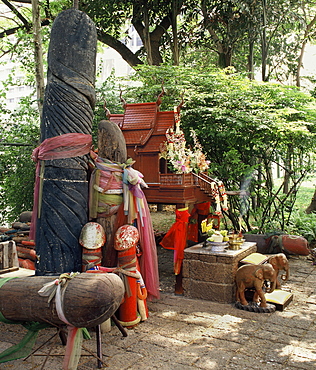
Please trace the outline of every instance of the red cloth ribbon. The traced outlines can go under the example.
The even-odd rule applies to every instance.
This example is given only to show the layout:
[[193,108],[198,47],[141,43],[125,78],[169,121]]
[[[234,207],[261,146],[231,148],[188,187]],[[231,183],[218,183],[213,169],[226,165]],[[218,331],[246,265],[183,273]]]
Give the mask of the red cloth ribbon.
[[92,143],[92,136],[87,134],[77,133],[69,133],[49,138],[43,141],[40,146],[34,149],[32,155],[33,162],[37,162],[34,192],[34,199],[30,235],[30,239],[35,240],[36,223],[37,217],[39,199],[38,199],[40,184],[40,160],[48,160],[70,158],[85,155],[89,153]]
[[177,276],[180,273],[184,256],[184,250],[186,246],[187,240],[187,229],[188,221],[191,214],[186,210],[175,210],[176,216],[176,221],[171,227],[160,243],[163,248],[170,249],[174,250],[174,271]]
[[204,215],[208,216],[210,212],[210,202],[205,202],[201,203],[195,204],[190,216],[189,220],[188,231],[188,240],[190,240],[197,243],[198,241],[199,220],[198,214],[199,215]]

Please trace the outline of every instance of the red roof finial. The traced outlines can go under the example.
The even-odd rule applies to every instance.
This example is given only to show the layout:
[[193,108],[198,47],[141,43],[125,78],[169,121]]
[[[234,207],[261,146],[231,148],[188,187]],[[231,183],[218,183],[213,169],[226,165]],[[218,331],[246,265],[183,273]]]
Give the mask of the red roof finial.
[[157,107],[158,112],[160,108],[159,108],[162,102],[162,97],[165,93],[164,88],[163,84],[164,86],[164,81],[162,81],[162,86],[161,84],[162,90],[160,94],[159,94],[156,102],[157,106]]
[[127,104],[123,97],[122,96],[122,90],[120,87],[120,99],[122,103],[122,106],[125,112],[126,109],[126,106]]
[[106,106],[106,99],[104,102],[103,108],[104,106],[105,114],[107,119],[110,120],[111,115],[110,111]]

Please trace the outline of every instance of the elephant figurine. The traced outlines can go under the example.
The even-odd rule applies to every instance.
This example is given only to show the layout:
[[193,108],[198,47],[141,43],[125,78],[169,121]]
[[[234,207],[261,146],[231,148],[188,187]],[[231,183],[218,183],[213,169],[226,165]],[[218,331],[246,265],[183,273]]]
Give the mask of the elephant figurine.
[[273,292],[276,286],[276,273],[273,267],[270,263],[268,263],[257,265],[250,264],[239,267],[236,273],[236,278],[235,278],[237,287],[236,298],[237,302],[239,302],[243,305],[249,305],[245,297],[245,289],[250,288],[254,288],[255,290],[253,302],[259,303],[259,297],[260,299],[260,307],[267,307],[267,305],[263,290],[263,286],[265,281],[270,281],[270,287],[266,291],[270,293]]
[[282,270],[286,273],[281,275],[281,279],[284,281],[288,280],[289,276],[289,265],[288,260],[285,254],[283,253],[279,253],[277,254],[272,255],[268,258],[267,262],[271,264],[276,272],[276,287],[278,290],[281,286],[281,284],[278,278],[279,271]]

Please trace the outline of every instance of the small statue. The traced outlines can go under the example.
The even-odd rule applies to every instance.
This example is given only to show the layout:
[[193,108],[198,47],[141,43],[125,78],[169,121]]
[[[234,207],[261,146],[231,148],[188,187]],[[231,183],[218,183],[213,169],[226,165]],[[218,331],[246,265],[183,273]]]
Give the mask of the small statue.
[[270,293],[274,291],[276,284],[276,273],[272,265],[267,263],[260,265],[244,265],[239,268],[236,273],[236,282],[237,288],[236,297],[236,301],[242,305],[247,307],[248,303],[245,297],[245,290],[249,288],[254,288],[255,292],[253,298],[253,300],[258,306],[259,302],[260,297],[260,307],[266,308],[267,305],[263,290],[263,285],[266,280],[270,281],[271,285],[266,291]]
[[269,257],[267,262],[271,264],[276,272],[276,288],[280,290],[281,285],[280,281],[278,279],[278,275],[280,270],[284,270],[286,274],[281,275],[281,279],[284,281],[287,281],[289,277],[289,264],[286,255],[283,253],[277,253],[279,254],[272,255]]

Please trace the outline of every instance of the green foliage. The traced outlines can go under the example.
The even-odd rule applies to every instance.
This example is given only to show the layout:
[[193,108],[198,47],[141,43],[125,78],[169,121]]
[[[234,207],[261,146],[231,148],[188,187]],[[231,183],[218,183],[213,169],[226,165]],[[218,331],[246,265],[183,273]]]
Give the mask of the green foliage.
[[293,213],[291,220],[284,230],[287,234],[292,235],[300,235],[304,237],[308,241],[309,245],[315,244],[316,240],[316,213],[307,214],[303,211],[297,211]]
[[20,104],[20,107],[9,115],[6,120],[2,120],[0,124],[1,131],[0,152],[0,207],[1,211],[0,218],[0,223],[16,221],[20,213],[27,210],[32,210],[35,172],[35,165],[31,159],[31,155],[34,148],[38,145],[39,139],[39,126],[37,109],[29,98],[25,98]]
[[315,181],[314,173],[307,178],[298,191],[294,209],[292,213],[291,218],[289,222],[284,229],[284,233],[291,235],[300,235],[307,239],[309,243],[310,247],[315,246],[316,240],[316,213],[311,213],[307,215],[305,211],[311,202],[314,195],[315,189],[315,184],[313,187],[312,185]]
[[122,102],[120,102],[120,92],[119,79],[116,78],[113,70],[111,74],[102,84],[97,84],[96,89],[96,104],[94,112],[94,116],[92,129],[93,141],[94,144],[97,148],[97,143],[98,125],[101,120],[107,120],[106,116],[105,107],[112,113],[123,113],[123,109]]
[[93,0],[95,1],[82,2],[81,6],[80,8],[90,16],[93,20],[98,28],[103,29],[105,32],[110,34],[117,38],[123,37],[124,35],[122,31],[123,27],[126,27],[126,19],[132,17],[132,1],[125,1],[123,2],[119,0],[103,1],[105,0]]
[[[155,67],[141,66],[130,79],[116,79],[112,74],[97,90],[97,102],[93,129],[94,143],[97,144],[97,124],[101,119],[105,119],[104,102],[113,114],[123,112],[119,96],[121,88],[123,98],[128,102],[143,102],[156,100],[163,86],[165,92],[161,106],[161,110],[171,110],[180,103],[182,93],[185,102],[182,112],[181,124],[186,136],[187,142],[194,146],[189,130],[194,129],[206,155],[211,162],[210,168],[211,175],[223,181],[228,191],[242,191],[241,196],[230,196],[230,210],[226,213],[224,222],[230,222],[236,229],[239,224],[239,216],[243,216],[243,227],[249,231],[258,227],[257,231],[262,232],[286,228],[290,223],[296,197],[300,184],[313,167],[313,157],[309,154],[315,150],[315,116],[314,99],[300,92],[296,88],[264,83],[250,82],[240,74],[234,74],[232,69],[220,70],[209,68],[170,67],[166,66]],[[30,160],[31,153],[38,143],[39,127],[35,105],[30,99],[25,99],[18,110],[1,122],[2,142],[27,144],[31,146],[0,146],[1,153],[0,202],[3,220],[15,220],[21,211],[31,208],[33,197],[34,164]],[[282,189],[283,184],[274,184],[271,174],[271,163],[280,164],[291,179],[289,193],[283,194]],[[14,82],[11,78],[7,86]]]
[[[190,129],[194,129],[207,157],[211,162],[211,175],[222,180],[229,191],[242,191],[242,196],[230,196],[230,210],[226,215],[237,229],[240,217],[243,216],[244,228],[250,230],[256,225],[260,232],[276,228],[283,229],[289,221],[300,184],[313,166],[313,153],[315,146],[315,100],[293,87],[286,87],[276,84],[251,82],[239,74],[233,74],[231,69],[223,70],[159,66],[161,67],[141,67],[133,77],[135,81],[141,82],[142,86],[130,87],[126,86],[123,96],[131,102],[155,100],[161,89],[161,82],[164,81],[165,95],[162,106],[162,110],[171,110],[178,102],[184,91],[185,104],[182,110],[182,127],[185,132],[187,141],[193,146],[189,133]],[[289,189],[284,195],[282,182],[278,187],[274,186],[271,171],[272,164],[280,165],[289,179]]]

